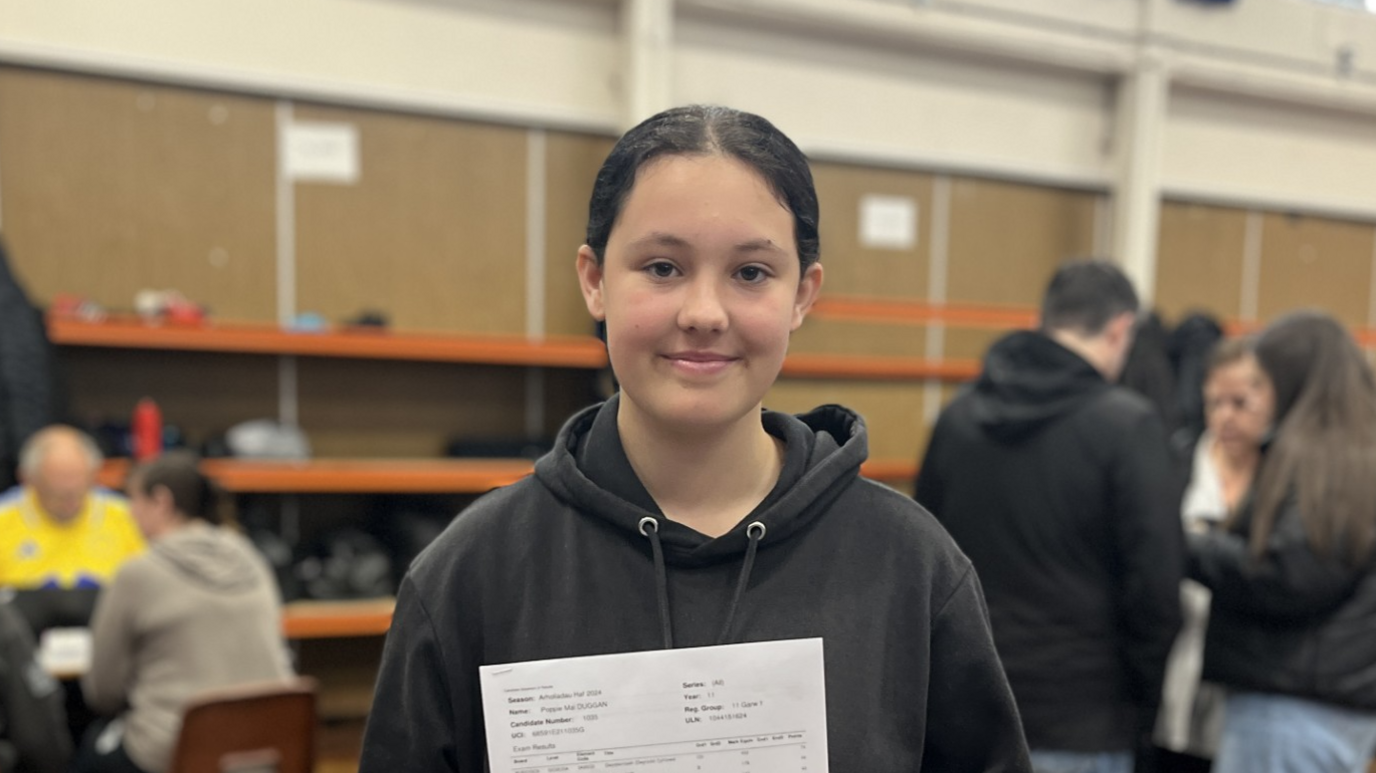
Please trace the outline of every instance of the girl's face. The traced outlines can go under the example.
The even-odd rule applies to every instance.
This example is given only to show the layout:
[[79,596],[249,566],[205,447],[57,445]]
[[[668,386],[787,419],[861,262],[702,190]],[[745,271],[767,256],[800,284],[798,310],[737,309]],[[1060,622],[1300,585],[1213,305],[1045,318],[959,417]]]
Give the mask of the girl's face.
[[669,431],[693,431],[724,427],[756,414],[781,368],[791,332],[800,325],[821,287],[822,268],[814,263],[801,278],[792,216],[753,169],[733,159],[714,155],[661,157],[642,167],[611,233],[601,266],[587,246],[579,251],[578,268],[584,298],[593,317],[605,321],[611,363],[622,388],[622,409],[631,419]]
[[1274,391],[1270,381],[1251,355],[1219,367],[1209,373],[1204,386],[1204,399],[1206,422],[1211,433],[1221,444],[1255,448],[1260,445],[1273,420],[1274,406]]

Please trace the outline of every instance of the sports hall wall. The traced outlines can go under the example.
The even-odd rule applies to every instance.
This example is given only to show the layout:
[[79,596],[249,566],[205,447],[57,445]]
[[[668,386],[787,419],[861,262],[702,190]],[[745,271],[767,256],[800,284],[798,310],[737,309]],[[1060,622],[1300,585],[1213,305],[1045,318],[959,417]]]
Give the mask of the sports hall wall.
[[[174,288],[211,307],[217,319],[272,322],[310,310],[336,322],[367,308],[385,311],[396,329],[534,336],[586,335],[591,329],[572,275],[592,177],[616,133],[656,108],[687,101],[719,102],[764,113],[813,157],[822,207],[824,302],[794,338],[793,353],[886,357],[961,365],[1032,308],[1052,267],[1069,257],[1097,254],[1121,259],[1169,321],[1197,308],[1245,325],[1299,305],[1323,305],[1356,329],[1376,325],[1376,20],[1303,0],[1254,0],[1211,9],[1169,0],[1063,0],[903,3],[878,0],[562,0],[314,0],[221,4],[142,0],[125,3],[0,1],[0,225],[18,274],[40,304],[68,292],[122,310],[141,287]],[[590,397],[586,385],[562,370],[389,364],[385,378],[363,377],[346,362],[302,358],[292,376],[300,420],[321,456],[434,456],[456,431],[516,434],[536,423],[545,434]],[[151,383],[170,385],[165,413],[191,417],[191,435],[279,410],[283,371],[274,359],[84,351],[71,365],[82,412],[125,412]],[[928,423],[965,371],[941,378],[889,378],[855,372],[782,379],[768,404],[789,411],[837,401],[859,409],[871,425],[873,458],[915,460]],[[280,162],[282,131],[297,123],[345,124],[357,129],[359,174],[349,183],[284,180]],[[917,218],[908,247],[876,247],[860,237],[862,202],[873,195],[910,199]],[[972,311],[934,325],[932,307]],[[536,389],[538,406],[509,398]]]

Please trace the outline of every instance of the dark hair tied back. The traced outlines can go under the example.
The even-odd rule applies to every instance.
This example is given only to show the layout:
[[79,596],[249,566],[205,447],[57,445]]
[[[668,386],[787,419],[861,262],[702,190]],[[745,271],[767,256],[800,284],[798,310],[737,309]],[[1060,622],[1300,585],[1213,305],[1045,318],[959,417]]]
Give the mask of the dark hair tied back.
[[130,476],[130,482],[143,494],[148,495],[158,486],[168,490],[172,498],[174,508],[183,515],[219,525],[224,523],[225,519],[219,507],[220,499],[220,488],[199,470],[199,457],[187,451],[173,450],[138,466]]
[[819,208],[812,175],[805,154],[785,135],[766,119],[750,113],[720,106],[693,105],[666,110],[637,125],[620,138],[598,172],[590,201],[586,241],[601,263],[612,230],[643,166],[660,157],[678,155],[719,155],[736,159],[758,172],[777,198],[793,216],[795,241],[802,270],[818,260],[820,247],[818,231]]

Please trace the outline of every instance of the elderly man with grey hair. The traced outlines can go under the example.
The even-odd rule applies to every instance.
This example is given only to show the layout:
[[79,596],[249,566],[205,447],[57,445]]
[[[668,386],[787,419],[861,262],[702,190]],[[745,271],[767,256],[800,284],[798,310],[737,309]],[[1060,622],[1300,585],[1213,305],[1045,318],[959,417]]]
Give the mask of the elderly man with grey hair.
[[99,587],[107,582],[124,561],[144,550],[144,543],[123,496],[97,485],[97,475],[103,459],[94,442],[86,434],[65,425],[52,425],[32,435],[20,451],[19,485],[0,496],[0,587],[29,588],[66,588]]

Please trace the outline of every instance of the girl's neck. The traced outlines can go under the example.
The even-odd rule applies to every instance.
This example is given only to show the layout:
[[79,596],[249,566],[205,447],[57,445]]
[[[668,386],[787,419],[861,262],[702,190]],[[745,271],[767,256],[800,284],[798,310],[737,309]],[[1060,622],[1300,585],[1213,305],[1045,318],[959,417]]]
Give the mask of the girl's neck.
[[758,410],[727,427],[690,432],[654,425],[623,398],[618,415],[618,430],[628,459],[635,473],[667,518],[714,538],[725,534],[764,500],[777,482],[783,466],[783,444],[765,431]]

